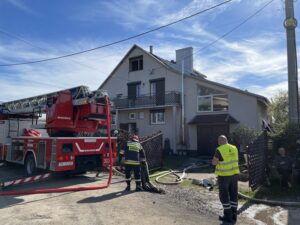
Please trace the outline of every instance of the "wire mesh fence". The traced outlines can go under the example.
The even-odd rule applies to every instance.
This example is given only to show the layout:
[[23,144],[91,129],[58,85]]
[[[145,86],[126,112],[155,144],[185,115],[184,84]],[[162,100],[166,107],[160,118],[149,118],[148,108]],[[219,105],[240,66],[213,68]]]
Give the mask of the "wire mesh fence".
[[[142,137],[140,138],[140,142],[145,152],[148,164],[148,166],[150,170],[156,168],[158,168],[162,166],[163,151],[163,135],[160,131],[151,135]],[[119,131],[118,140],[118,146],[123,146],[129,139],[130,135],[127,131],[121,130]]]
[[255,190],[263,184],[266,180],[267,162],[267,158],[268,144],[269,144],[267,132],[264,132],[258,136],[252,143],[250,143],[247,153],[249,178],[249,185],[253,192]]

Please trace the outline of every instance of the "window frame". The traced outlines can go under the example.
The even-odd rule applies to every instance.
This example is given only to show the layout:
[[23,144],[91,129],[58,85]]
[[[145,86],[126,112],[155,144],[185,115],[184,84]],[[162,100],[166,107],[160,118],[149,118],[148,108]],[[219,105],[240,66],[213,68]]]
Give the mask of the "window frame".
[[[136,113],[134,112],[130,112],[128,115],[128,119],[131,120],[136,120]],[[133,117],[130,116],[133,115]]]
[[[229,110],[229,99],[228,102],[228,109],[225,111],[215,111],[214,108],[214,101],[213,103],[214,97],[219,96],[227,96],[227,100],[228,98],[228,94],[224,93],[225,94],[218,94],[202,95],[197,95],[197,112],[199,113],[214,112],[228,112]],[[199,107],[199,98],[203,97],[201,98],[206,97],[210,97],[210,106],[211,110],[202,111],[202,109],[200,112]]]
[[[129,72],[133,72],[143,70],[143,55],[139,55],[141,56],[137,56],[129,58]],[[133,62],[137,62],[137,69],[133,69],[132,63],[135,63]]]
[[118,124],[116,123],[117,121],[117,115],[115,114],[111,114],[111,125],[115,125],[114,126]]
[[[165,110],[151,110],[150,113],[150,124],[153,125],[161,125],[166,123],[166,117]],[[158,113],[163,113],[163,121],[161,122],[158,121]],[[155,122],[152,121],[152,117],[153,113],[155,116]]]

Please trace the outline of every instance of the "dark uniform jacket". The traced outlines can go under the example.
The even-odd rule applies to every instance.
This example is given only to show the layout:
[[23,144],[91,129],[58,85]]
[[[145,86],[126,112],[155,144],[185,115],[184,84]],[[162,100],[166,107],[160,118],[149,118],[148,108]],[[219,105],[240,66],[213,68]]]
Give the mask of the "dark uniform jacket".
[[125,158],[124,163],[126,165],[140,165],[141,160],[142,161],[145,161],[145,154],[144,150],[142,146],[139,142],[129,141],[127,143],[123,145],[120,151],[120,159]]

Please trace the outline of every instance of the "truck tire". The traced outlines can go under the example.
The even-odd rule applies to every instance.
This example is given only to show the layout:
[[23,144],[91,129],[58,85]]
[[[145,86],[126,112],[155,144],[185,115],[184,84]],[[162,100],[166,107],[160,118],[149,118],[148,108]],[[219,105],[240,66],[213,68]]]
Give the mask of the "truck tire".
[[27,176],[32,176],[36,174],[37,170],[34,157],[32,154],[28,154],[30,155],[26,155],[28,156],[26,157],[24,167],[25,165],[25,171]]

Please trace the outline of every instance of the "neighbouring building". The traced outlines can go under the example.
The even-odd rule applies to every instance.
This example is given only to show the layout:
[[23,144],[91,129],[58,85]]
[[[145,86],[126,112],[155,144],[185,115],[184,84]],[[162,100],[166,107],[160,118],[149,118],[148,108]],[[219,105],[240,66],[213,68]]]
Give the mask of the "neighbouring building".
[[[152,46],[148,52],[135,44],[127,53],[99,88],[107,90],[114,105],[115,113],[113,117],[114,127],[131,131],[137,129],[142,136],[151,134],[160,130],[164,134],[165,147],[169,146],[173,152],[185,149],[201,155],[212,155],[217,145],[217,137],[221,134],[228,135],[239,124],[253,128],[260,131],[267,120],[267,110],[268,98],[209,80],[203,74],[193,69],[193,48],[190,47],[176,50],[176,61],[165,60],[154,54]],[[182,89],[184,94],[182,99]]]

